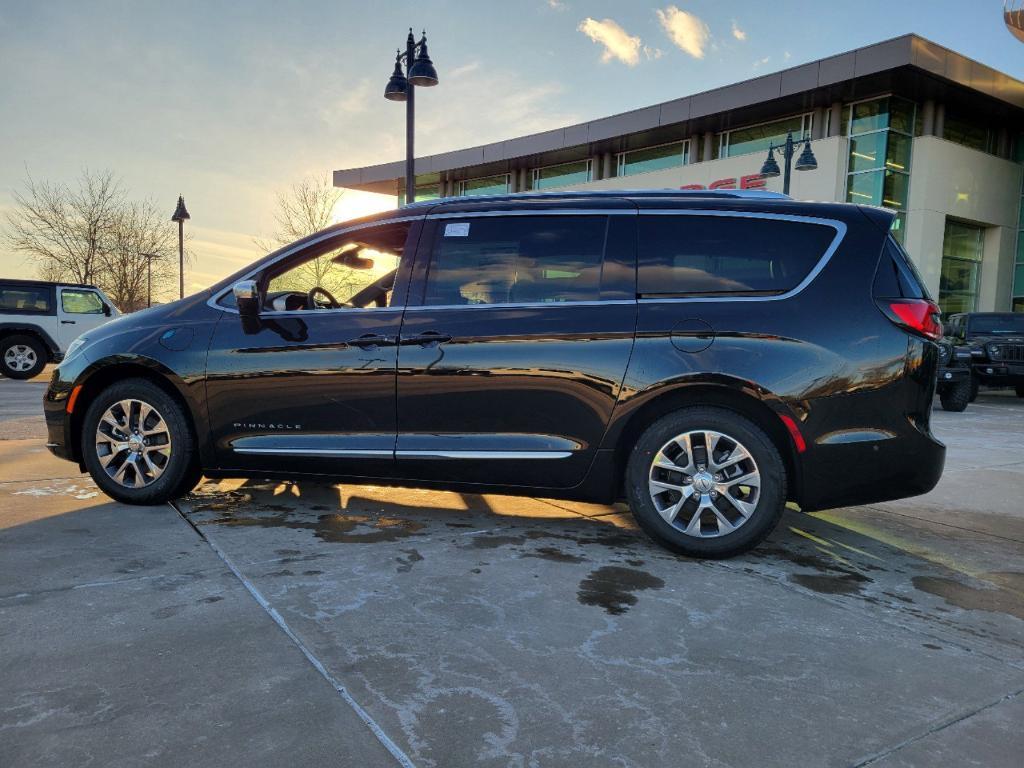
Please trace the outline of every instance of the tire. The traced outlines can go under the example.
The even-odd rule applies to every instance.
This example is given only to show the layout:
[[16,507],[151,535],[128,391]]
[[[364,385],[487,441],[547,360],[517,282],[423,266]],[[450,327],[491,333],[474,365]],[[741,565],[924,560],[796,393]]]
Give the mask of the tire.
[[[99,488],[117,501],[135,505],[152,505],[166,503],[191,490],[199,478],[199,466],[194,437],[187,412],[175,399],[151,381],[133,377],[111,385],[94,398],[85,414],[81,439],[81,454],[86,467]],[[151,434],[133,434],[147,425]],[[144,406],[151,408],[141,424]],[[129,416],[126,420],[124,403],[128,403]],[[148,445],[140,444],[142,439],[148,440]]]
[[43,344],[36,338],[29,335],[16,334],[5,337],[0,343],[0,370],[7,378],[22,380],[33,378],[41,372],[48,361],[49,355]]
[[978,395],[979,387],[979,383],[977,377],[972,374],[971,376],[970,393],[969,402],[973,403],[976,399]]
[[956,412],[961,412],[965,410],[971,400],[971,395],[972,385],[970,379],[944,387],[940,392],[940,401],[943,409],[947,411]]
[[[689,407],[666,415],[648,427],[633,448],[626,467],[626,492],[631,510],[640,527],[658,543],[680,554],[703,558],[727,558],[752,549],[771,533],[781,518],[786,499],[786,477],[785,466],[775,445],[759,427],[735,412],[713,407]],[[759,473],[760,487],[744,498],[749,510],[745,516],[718,489],[728,492],[731,499],[745,484],[729,485],[729,478],[750,477],[751,469]],[[693,460],[687,458],[685,435],[703,431],[718,433],[710,439],[723,473],[712,476],[713,463],[707,463],[706,442],[702,454],[699,436],[690,437]],[[708,471],[692,473],[688,478],[682,470],[663,469],[678,460],[692,469],[704,466]],[[656,492],[662,481],[680,487],[680,491],[666,489]],[[713,481],[714,487],[698,501],[693,489],[706,490]],[[734,463],[737,447],[745,450],[747,459]],[[672,509],[677,509],[673,523],[661,513],[672,515]],[[684,493],[694,494],[677,507]],[[712,504],[723,513],[717,514],[704,504]],[[663,459],[657,468],[653,465],[656,457]],[[713,490],[717,495],[716,500],[709,497]],[[723,526],[722,516],[731,528]],[[700,519],[694,522],[699,507]]]

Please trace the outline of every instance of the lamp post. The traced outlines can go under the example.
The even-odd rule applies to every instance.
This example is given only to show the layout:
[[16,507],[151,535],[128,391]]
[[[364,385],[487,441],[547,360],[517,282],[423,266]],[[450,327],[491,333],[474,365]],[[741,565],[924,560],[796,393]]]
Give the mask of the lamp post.
[[[415,201],[414,146],[414,121],[415,117],[414,98],[416,86],[430,87],[438,85],[438,75],[428,54],[425,31],[417,44],[410,28],[406,43],[406,52],[397,51],[394,70],[385,88],[384,97],[391,101],[406,101],[406,166],[405,170],[406,184],[406,193],[405,200],[407,204]],[[404,60],[405,71],[401,68]]]
[[147,308],[152,306],[151,301],[151,263],[153,258],[160,258],[160,254],[150,253],[140,253],[139,256],[147,259]]
[[171,220],[178,223],[179,266],[179,299],[183,298],[184,294],[184,268],[183,245],[183,227],[184,221],[191,218],[185,206],[183,196],[179,195],[177,205]]
[[773,178],[780,176],[780,168],[774,156],[774,150],[781,150],[785,166],[783,180],[783,194],[789,195],[790,190],[791,172],[794,167],[797,171],[813,170],[817,168],[817,162],[811,149],[809,139],[805,139],[805,145],[794,166],[792,162],[795,151],[795,143],[791,131],[782,145],[769,145],[768,156],[763,165],[760,172],[762,176]]

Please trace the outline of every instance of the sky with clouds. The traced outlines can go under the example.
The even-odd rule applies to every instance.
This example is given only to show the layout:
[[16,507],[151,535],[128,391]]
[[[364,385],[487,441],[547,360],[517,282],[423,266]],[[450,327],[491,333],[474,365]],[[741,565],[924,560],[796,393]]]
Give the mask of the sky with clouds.
[[[271,233],[275,193],[306,175],[400,159],[404,152],[404,107],[382,99],[383,88],[409,25],[425,29],[441,85],[417,91],[417,150],[427,154],[523,135],[691,94],[913,31],[1003,71],[1024,79],[1024,48],[1002,28],[1000,0],[859,0],[841,3],[747,0],[678,0],[671,2],[552,0],[425,0],[378,3],[308,0],[228,2],[93,0],[87,3],[54,1],[42,3],[0,3],[0,213],[9,207],[28,170],[35,178],[71,182],[82,168],[113,170],[134,196],[152,198],[172,210],[178,193],[185,195],[191,215],[191,248],[197,257],[186,282],[196,291],[261,255],[251,240]],[[30,276],[31,269],[0,241],[0,276]],[[350,195],[338,210],[340,216],[368,204],[360,195]]]

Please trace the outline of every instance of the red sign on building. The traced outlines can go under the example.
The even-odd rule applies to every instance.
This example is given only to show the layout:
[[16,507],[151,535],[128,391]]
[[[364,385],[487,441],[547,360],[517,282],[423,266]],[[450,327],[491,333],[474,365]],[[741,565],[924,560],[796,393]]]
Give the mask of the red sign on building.
[[[701,184],[682,185],[679,189],[688,190],[715,189],[737,189],[737,179],[733,177],[720,179],[712,182],[706,187]],[[766,177],[761,174],[752,174],[739,177],[739,189],[762,189],[766,187]]]

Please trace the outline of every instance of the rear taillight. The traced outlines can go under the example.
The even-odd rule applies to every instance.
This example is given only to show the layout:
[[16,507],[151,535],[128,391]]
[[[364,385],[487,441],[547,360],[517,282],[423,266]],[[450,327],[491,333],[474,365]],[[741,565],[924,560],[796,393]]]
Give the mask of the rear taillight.
[[942,326],[940,320],[941,309],[933,302],[925,299],[877,299],[876,303],[886,316],[895,324],[920,334],[932,340],[939,340],[942,336]]

